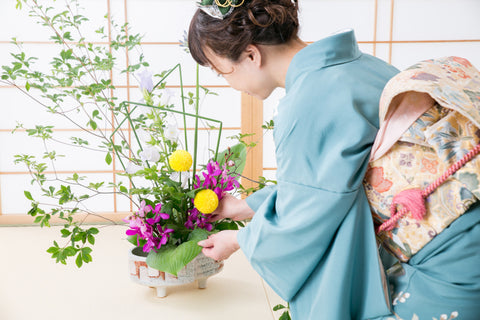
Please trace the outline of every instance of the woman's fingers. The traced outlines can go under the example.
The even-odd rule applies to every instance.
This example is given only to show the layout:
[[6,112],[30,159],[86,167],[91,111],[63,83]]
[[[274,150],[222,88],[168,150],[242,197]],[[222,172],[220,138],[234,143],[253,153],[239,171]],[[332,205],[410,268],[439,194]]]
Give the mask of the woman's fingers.
[[224,218],[225,217],[223,217],[218,214],[212,214],[210,217],[209,221],[212,222],[214,222]]
[[197,243],[198,245],[203,247],[205,248],[209,248],[214,246],[214,239],[213,241],[212,236],[210,236],[210,237],[204,240],[200,241]]
[[202,249],[202,253],[207,257],[214,259],[215,261],[219,261],[216,251],[215,252],[214,247],[208,247],[210,248],[205,247]]
[[205,240],[199,241],[198,244],[203,247],[202,251],[204,255],[218,261],[227,259],[232,254],[239,249],[239,246],[236,237],[237,231],[230,230],[226,230],[210,236]]

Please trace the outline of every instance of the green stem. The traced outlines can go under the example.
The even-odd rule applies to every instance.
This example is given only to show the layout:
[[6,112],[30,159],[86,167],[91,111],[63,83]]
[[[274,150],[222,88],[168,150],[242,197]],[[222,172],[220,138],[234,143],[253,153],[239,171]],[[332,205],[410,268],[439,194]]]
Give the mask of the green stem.
[[195,176],[196,172],[197,153],[198,141],[198,122],[199,102],[199,66],[197,63],[196,68],[196,87],[195,108],[195,116],[196,114],[195,121],[195,131],[194,141],[193,172],[193,176]]
[[183,115],[184,131],[185,145],[185,149],[188,150],[187,128],[187,127],[185,111],[185,105],[184,92],[183,79],[181,66],[179,63],[179,68],[180,84],[181,94],[182,100],[181,98],[182,104],[182,110],[184,114]]

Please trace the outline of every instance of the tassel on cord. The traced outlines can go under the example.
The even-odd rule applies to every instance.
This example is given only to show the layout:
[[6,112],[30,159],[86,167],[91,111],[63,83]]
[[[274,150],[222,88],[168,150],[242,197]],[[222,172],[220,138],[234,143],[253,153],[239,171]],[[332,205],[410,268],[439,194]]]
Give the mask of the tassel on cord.
[[420,189],[406,189],[396,195],[393,199],[390,210],[392,217],[396,213],[397,209],[396,210],[397,204],[400,204],[408,210],[411,214],[414,219],[418,220],[422,220],[426,213],[425,199],[423,196],[423,191]]
[[[410,212],[413,218],[417,220],[422,220],[426,214],[426,208],[425,201],[428,196],[432,193],[452,175],[462,167],[480,152],[480,142],[468,153],[460,160],[448,168],[443,175],[428,186],[424,190],[416,188],[414,189],[406,189],[394,196],[390,209],[392,216],[379,227],[377,233],[384,231],[389,231],[393,229],[399,219],[400,219],[409,212]],[[397,205],[402,205],[402,209],[397,212]]]

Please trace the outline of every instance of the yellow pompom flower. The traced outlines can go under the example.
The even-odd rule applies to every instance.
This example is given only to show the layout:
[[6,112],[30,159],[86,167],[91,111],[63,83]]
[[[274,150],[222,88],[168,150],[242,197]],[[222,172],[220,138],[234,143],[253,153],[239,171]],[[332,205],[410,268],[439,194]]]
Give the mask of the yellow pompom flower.
[[175,171],[179,172],[188,171],[192,165],[193,160],[191,155],[188,151],[182,150],[177,150],[173,152],[169,158],[169,163],[171,168]]
[[194,199],[194,204],[195,206],[201,213],[206,214],[210,214],[215,211],[215,210],[218,206],[219,201],[218,198],[217,194],[213,191],[209,189],[205,189],[200,191],[196,194],[196,195]]

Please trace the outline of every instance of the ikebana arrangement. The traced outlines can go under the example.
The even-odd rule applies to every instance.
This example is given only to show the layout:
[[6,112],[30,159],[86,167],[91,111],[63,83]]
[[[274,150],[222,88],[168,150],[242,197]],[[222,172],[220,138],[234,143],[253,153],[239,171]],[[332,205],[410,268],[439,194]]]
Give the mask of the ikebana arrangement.
[[[240,143],[219,152],[223,122],[200,115],[200,101],[213,92],[199,85],[199,70],[197,65],[195,92],[185,92],[181,64],[153,76],[148,70],[149,65],[141,52],[141,35],[132,34],[127,24],[120,26],[113,23],[108,46],[90,43],[82,36],[82,25],[89,20],[81,12],[78,0],[67,0],[65,8],[60,9],[31,0],[17,0],[17,8],[28,8],[31,16],[54,33],[51,38],[59,51],[52,59],[46,72],[36,65],[38,58],[29,55],[15,38],[19,52],[10,54],[15,61],[2,67],[1,81],[16,88],[36,101],[39,106],[54,116],[63,118],[75,126],[81,133],[66,140],[59,137],[53,125],[38,124],[33,128],[26,128],[20,123],[15,130],[40,139],[44,147],[42,158],[29,154],[17,154],[14,161],[27,167],[37,191],[25,190],[25,196],[31,203],[30,215],[35,217],[35,223],[48,227],[53,216],[62,222],[61,236],[66,240],[63,245],[55,241],[48,251],[56,261],[65,264],[69,258],[74,258],[78,268],[92,260],[91,252],[99,229],[93,226],[84,226],[86,216],[100,215],[89,208],[90,201],[115,194],[131,201],[134,212],[123,220],[128,226],[126,233],[130,242],[137,248],[136,253],[145,257],[148,267],[177,277],[182,269],[199,255],[201,248],[197,243],[212,233],[227,229],[236,229],[244,223],[227,220],[211,222],[210,217],[225,192],[233,192],[239,188],[239,178],[244,167],[247,150],[246,143]],[[66,176],[56,171],[56,162],[63,156],[54,149],[59,145],[66,145],[75,154],[74,150],[103,154],[102,158],[108,166],[118,165],[122,168],[116,175],[120,178],[113,181],[93,181],[88,176],[77,173]],[[141,102],[119,101],[109,73],[119,71],[137,77],[143,98]],[[217,134],[215,146],[211,148],[207,159],[198,159],[200,123]],[[140,52],[137,62],[122,68],[114,55],[123,50],[129,52]],[[179,103],[172,103],[172,93],[165,82],[174,72],[180,76]],[[187,124],[193,121],[193,138],[187,134]],[[107,39],[108,33],[101,28],[95,31]]]

